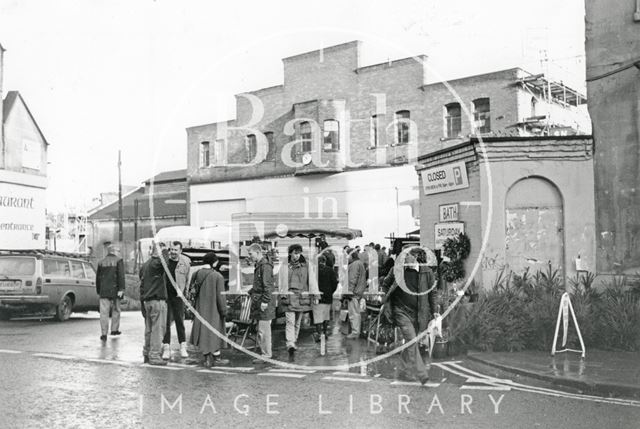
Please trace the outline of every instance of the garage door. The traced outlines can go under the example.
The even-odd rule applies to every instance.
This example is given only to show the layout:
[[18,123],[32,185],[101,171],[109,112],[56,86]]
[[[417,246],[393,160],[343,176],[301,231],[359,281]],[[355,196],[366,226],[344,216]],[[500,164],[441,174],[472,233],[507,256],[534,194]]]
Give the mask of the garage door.
[[210,201],[198,201],[196,208],[196,223],[198,227],[209,227],[221,223],[230,223],[232,214],[246,212],[246,199],[236,199],[234,200]]

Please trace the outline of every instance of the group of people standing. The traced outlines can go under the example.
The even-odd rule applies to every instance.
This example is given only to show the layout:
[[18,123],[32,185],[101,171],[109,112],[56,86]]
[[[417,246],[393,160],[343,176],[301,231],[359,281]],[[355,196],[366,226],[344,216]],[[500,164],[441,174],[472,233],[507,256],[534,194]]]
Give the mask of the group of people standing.
[[[141,310],[145,320],[144,361],[152,365],[166,365],[171,356],[171,324],[175,322],[181,358],[188,357],[184,318],[183,295],[190,299],[196,311],[189,341],[202,352],[204,366],[227,364],[220,353],[224,340],[227,309],[223,275],[217,270],[218,258],[212,251],[204,256],[204,266],[193,275],[189,285],[190,260],[182,252],[181,242],[173,241],[168,251],[154,244],[151,257],[141,268],[139,273]],[[314,336],[324,352],[324,342],[331,333],[329,327],[333,297],[338,285],[338,276],[334,268],[336,260],[333,251],[323,251],[327,246],[321,242],[317,273],[319,294],[310,293],[310,267],[299,244],[289,245],[287,263],[280,268],[279,281],[287,281],[287,294],[276,294],[274,264],[266,249],[259,243],[250,244],[248,254],[254,265],[253,285],[249,292],[251,303],[251,318],[256,321],[257,339],[261,355],[254,363],[260,363],[272,358],[271,325],[276,316],[276,308],[279,304],[285,315],[285,337],[287,350],[290,360],[294,360],[303,315],[311,311],[315,328]],[[436,316],[434,293],[435,277],[430,268],[426,266],[426,255],[423,249],[413,248],[399,265],[372,244],[363,252],[347,247],[343,249],[348,261],[348,284],[344,293],[351,329],[346,339],[356,339],[360,336],[361,320],[361,301],[368,287],[369,263],[372,255],[378,255],[379,276],[381,280],[385,313],[390,322],[399,328],[406,342],[413,342],[401,352],[400,378],[427,382],[428,372],[415,339],[418,334],[425,330],[430,319]],[[108,331],[109,311],[113,313],[111,335],[119,335],[119,300],[124,294],[124,272],[122,259],[117,256],[117,249],[111,245],[107,257],[98,263],[97,278],[97,291],[100,295],[101,340],[105,340]]]
[[[226,302],[224,296],[224,278],[217,269],[218,259],[214,252],[207,253],[203,258],[204,266],[193,275],[187,290],[187,283],[189,278],[190,264],[189,258],[182,254],[182,244],[178,241],[173,241],[168,251],[154,245],[151,257],[140,269],[140,292],[141,308],[145,321],[145,338],[143,350],[144,362],[153,365],[166,365],[171,356],[171,324],[175,322],[179,345],[179,351],[182,358],[188,358],[187,344],[184,323],[184,307],[183,296],[187,296],[194,302],[196,312],[202,317],[194,320],[189,341],[203,353],[203,364],[210,366],[216,363],[225,363],[220,354],[224,332],[224,321],[226,313]],[[210,327],[214,328],[218,333],[212,332]]]

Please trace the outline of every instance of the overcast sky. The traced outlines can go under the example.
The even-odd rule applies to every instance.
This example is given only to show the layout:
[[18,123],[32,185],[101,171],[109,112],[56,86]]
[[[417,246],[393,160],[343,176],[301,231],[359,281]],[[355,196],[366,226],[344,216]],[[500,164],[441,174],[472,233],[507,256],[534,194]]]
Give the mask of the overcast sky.
[[0,42],[5,49],[4,91],[20,90],[50,144],[48,207],[55,211],[65,207],[91,207],[90,200],[101,192],[117,191],[117,150],[123,150],[123,184],[136,185],[159,171],[186,168],[186,127],[233,118],[233,94],[282,83],[282,57],[358,39],[363,41],[362,65],[421,54],[428,55],[429,82],[519,66],[534,73],[544,71],[541,67],[542,50],[548,52],[550,75],[584,91],[584,0],[536,0],[473,0],[315,1],[141,1],[0,0]]

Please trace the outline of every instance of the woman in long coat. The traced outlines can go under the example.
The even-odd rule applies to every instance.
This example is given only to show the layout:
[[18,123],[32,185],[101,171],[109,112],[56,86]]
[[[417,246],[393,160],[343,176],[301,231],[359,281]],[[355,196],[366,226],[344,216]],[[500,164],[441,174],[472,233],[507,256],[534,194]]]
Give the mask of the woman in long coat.
[[[214,268],[218,262],[217,256],[212,252],[204,255],[204,263],[210,267],[200,269],[194,276],[191,289],[196,295],[195,308],[198,314],[222,335],[225,335],[226,298],[222,294],[224,291],[224,277]],[[208,366],[227,364],[228,360],[221,358],[220,350],[224,341],[200,321],[196,315],[193,324],[190,341],[197,347],[203,355],[203,365]]]

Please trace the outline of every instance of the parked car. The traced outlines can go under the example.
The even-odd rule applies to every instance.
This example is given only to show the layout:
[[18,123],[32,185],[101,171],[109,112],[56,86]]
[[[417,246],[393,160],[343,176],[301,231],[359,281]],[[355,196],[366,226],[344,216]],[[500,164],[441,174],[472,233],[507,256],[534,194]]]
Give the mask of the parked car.
[[79,255],[48,251],[30,250],[21,251],[15,250],[0,250],[0,319],[7,320],[14,316],[46,313],[61,321],[67,320],[74,311],[99,310],[99,298],[96,292],[96,273],[92,265]]

